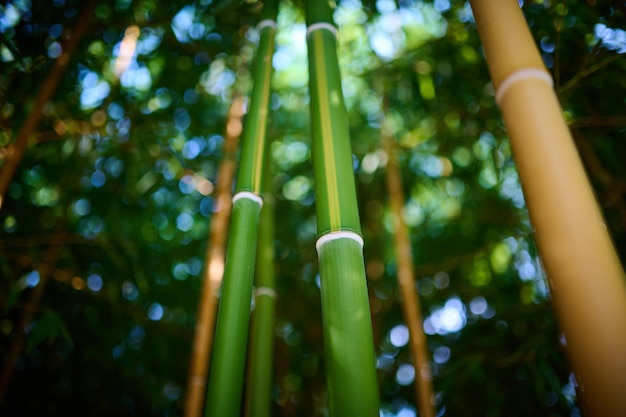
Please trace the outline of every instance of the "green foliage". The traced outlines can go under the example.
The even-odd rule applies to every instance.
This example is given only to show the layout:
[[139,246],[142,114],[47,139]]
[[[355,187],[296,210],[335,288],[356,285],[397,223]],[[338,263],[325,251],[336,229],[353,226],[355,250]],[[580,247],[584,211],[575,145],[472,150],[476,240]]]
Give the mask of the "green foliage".
[[32,327],[29,331],[28,337],[25,348],[25,351],[28,355],[32,353],[33,349],[44,342],[52,344],[58,339],[62,338],[64,343],[71,343],[71,338],[60,316],[53,312],[44,312],[32,325]]

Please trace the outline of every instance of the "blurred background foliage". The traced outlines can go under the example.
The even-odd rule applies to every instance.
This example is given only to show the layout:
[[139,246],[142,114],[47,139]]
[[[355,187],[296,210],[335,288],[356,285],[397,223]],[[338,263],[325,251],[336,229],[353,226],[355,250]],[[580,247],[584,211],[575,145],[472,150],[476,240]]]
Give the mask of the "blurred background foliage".
[[[249,93],[252,83],[249,67],[255,51],[258,2],[117,0],[95,2],[87,29],[44,113],[0,211],[0,306],[0,353],[6,358],[25,315],[31,315],[25,341],[0,409],[3,415],[181,416],[208,230],[217,207],[213,193],[222,156],[228,108],[234,95]],[[386,155],[380,140],[383,125],[396,139],[406,198],[404,215],[410,231],[434,377],[439,416],[578,416],[575,382],[565,360],[561,338],[550,308],[548,287],[537,254],[505,128],[500,117],[469,4],[458,0],[341,0],[334,15],[340,30],[339,54],[352,140],[377,356],[383,416],[415,417],[414,378],[396,283],[390,218],[385,182]],[[326,415],[326,404],[319,287],[315,248],[314,186],[310,156],[305,24],[300,2],[284,0],[279,13],[271,123],[273,188],[277,201],[277,237],[278,301],[273,415],[279,416]],[[626,117],[625,2],[621,0],[521,0],[522,7],[549,71],[621,258],[626,258]],[[86,2],[74,0],[9,0],[0,7],[0,137],[2,159],[29,111],[55,60],[59,59]]]

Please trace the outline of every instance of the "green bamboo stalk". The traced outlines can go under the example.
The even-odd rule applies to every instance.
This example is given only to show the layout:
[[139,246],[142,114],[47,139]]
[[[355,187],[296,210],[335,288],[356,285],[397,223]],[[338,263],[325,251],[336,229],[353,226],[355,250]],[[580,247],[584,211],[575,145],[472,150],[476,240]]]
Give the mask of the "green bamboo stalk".
[[[249,417],[269,417],[271,408],[272,372],[274,352],[274,332],[275,300],[276,296],[275,287],[274,248],[274,198],[266,192],[264,196],[264,204],[261,213],[258,242],[255,281],[255,305],[252,317],[250,336],[251,340],[248,361],[248,371],[245,415]],[[266,188],[269,181],[265,181]]]
[[232,184],[236,169],[235,154],[238,147],[241,129],[231,127],[240,125],[243,112],[243,100],[239,94],[235,94],[230,109],[224,136],[224,158],[218,172],[218,179],[214,195],[216,199],[219,210],[212,215],[206,251],[202,288],[199,300],[196,321],[196,330],[194,334],[185,399],[184,417],[201,417],[203,410],[206,390],[210,356],[213,342],[218,302],[218,292],[221,285],[223,276],[225,251],[229,221],[231,212]]
[[325,344],[325,355],[330,415],[334,417],[341,416],[379,416],[379,402],[373,341],[362,248],[364,243],[361,237],[346,111],[342,93],[337,53],[336,34],[329,3],[307,0],[306,5],[311,105],[312,145],[316,192],[317,225],[319,238],[316,244],[320,266],[322,309]]
[[250,108],[244,128],[242,152],[235,195],[233,199],[233,208],[230,238],[228,243],[222,295],[218,314],[205,410],[205,416],[235,417],[239,416],[241,408],[249,318],[260,212],[263,201],[260,196],[262,173],[265,167],[266,133],[271,83],[272,59],[276,26],[277,4],[276,0],[268,0],[265,4],[258,27],[260,31],[260,39],[253,71],[255,81],[250,101]]

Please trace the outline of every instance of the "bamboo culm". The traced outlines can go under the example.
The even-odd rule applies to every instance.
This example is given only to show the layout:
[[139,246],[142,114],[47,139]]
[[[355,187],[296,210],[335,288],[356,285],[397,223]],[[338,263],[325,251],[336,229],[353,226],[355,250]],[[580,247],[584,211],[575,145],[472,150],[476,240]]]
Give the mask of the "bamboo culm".
[[205,416],[238,417],[241,409],[249,319],[257,243],[257,234],[262,203],[260,195],[265,162],[272,67],[272,60],[276,27],[277,1],[271,0],[265,2],[258,28],[261,33],[253,70],[254,84],[250,100],[249,112],[244,126],[243,145],[238,173],[236,192],[233,198],[230,239],[228,243],[221,300],[218,313],[205,409]]
[[316,203],[318,234],[317,246],[320,269],[325,358],[330,417],[350,416],[374,417],[379,415],[379,400],[374,349],[363,256],[363,241],[360,235],[360,228],[346,110],[342,95],[337,52],[336,32],[329,3],[307,0],[306,4],[307,32],[311,101],[312,150],[316,188]]
[[247,390],[245,412],[245,417],[270,417],[271,407],[272,376],[273,372],[275,305],[276,301],[274,255],[274,201],[271,195],[264,193],[264,205],[261,212],[255,279],[254,305],[250,334],[251,339],[248,360]]
[[566,351],[577,379],[580,396],[579,403],[588,415],[600,417],[617,417],[626,415],[626,354],[626,279],[567,126],[557,97],[553,89],[553,81],[545,66],[517,1],[470,0],[496,92],[495,96],[505,120],[540,255],[547,274],[556,317],[567,343]]

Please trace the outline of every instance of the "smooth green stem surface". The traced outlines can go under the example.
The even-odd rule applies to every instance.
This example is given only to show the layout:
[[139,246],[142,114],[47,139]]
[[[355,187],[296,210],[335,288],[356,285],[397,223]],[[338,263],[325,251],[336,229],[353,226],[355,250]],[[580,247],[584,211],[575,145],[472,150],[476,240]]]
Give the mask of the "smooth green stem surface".
[[205,417],[239,417],[242,398],[249,322],[249,318],[257,243],[257,231],[259,223],[260,206],[257,202],[244,198],[236,201],[233,206],[230,237],[227,253],[221,301],[218,314],[205,410]]
[[249,191],[261,194],[261,184],[265,167],[265,154],[267,147],[267,129],[271,88],[272,62],[272,57],[274,50],[275,28],[266,26],[261,29],[261,35],[253,69],[254,87],[250,99],[250,111],[245,120],[242,140],[243,144],[237,182],[237,191]]
[[247,383],[249,391],[246,409],[246,415],[250,417],[269,417],[271,409],[273,364],[274,340],[274,326],[275,298],[266,294],[255,296],[255,308],[251,333],[251,341],[250,370]]
[[257,291],[255,295],[255,307],[253,312],[251,330],[251,343],[249,357],[247,388],[246,417],[270,417],[274,350],[275,294],[274,241],[274,206],[272,196],[267,196],[261,214],[261,223],[259,229],[259,233],[255,282]]
[[308,44],[311,102],[311,127],[316,196],[318,233],[320,235],[330,231],[349,230],[360,233],[360,226],[354,180],[353,164],[347,116],[341,88],[335,37],[328,29],[317,29],[308,36]]
[[332,417],[349,416],[379,416],[379,403],[376,370],[376,360],[372,340],[373,340],[362,252],[361,244],[351,239],[344,238],[326,242],[319,251],[322,300],[322,310],[324,325],[324,344],[330,412]]
[[[357,416],[362,417],[375,417],[379,415],[379,399],[374,348],[362,247],[359,241],[360,225],[355,186],[347,113],[342,93],[335,34],[329,2],[306,0],[307,23],[310,29],[307,37],[310,74],[312,151],[315,177],[318,235],[324,237],[324,241],[318,241],[318,253],[320,269],[326,369],[330,412],[331,417]],[[345,232],[331,237],[336,239],[327,240],[333,232]]]

